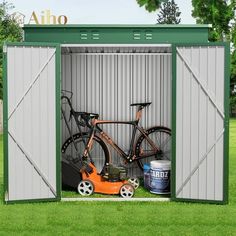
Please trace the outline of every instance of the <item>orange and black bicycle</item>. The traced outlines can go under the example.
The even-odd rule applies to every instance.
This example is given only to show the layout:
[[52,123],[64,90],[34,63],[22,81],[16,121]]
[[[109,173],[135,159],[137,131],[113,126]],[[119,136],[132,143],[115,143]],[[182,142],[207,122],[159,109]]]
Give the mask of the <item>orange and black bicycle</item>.
[[[100,173],[104,167],[111,162],[111,156],[109,150],[108,145],[112,146],[119,156],[124,159],[128,164],[136,161],[142,170],[144,164],[156,159],[158,160],[162,159],[169,160],[171,159],[171,131],[169,128],[161,126],[155,126],[148,129],[145,129],[139,125],[143,109],[151,105],[151,102],[139,103],[130,104],[137,107],[136,118],[134,121],[119,121],[99,120],[99,114],[84,112],[76,112],[73,108],[70,99],[66,96],[62,97],[67,100],[70,107],[70,113],[71,117],[74,117],[77,126],[85,126],[89,128],[88,131],[76,133],[66,140],[62,147],[62,153],[67,155],[74,156],[74,151],[80,149],[83,159],[87,159],[89,155],[97,169],[97,172]],[[108,134],[104,132],[100,126],[104,124],[124,124],[132,126],[132,136],[131,138],[128,152],[126,152],[118,145],[112,139]],[[137,135],[138,131],[140,135]]]

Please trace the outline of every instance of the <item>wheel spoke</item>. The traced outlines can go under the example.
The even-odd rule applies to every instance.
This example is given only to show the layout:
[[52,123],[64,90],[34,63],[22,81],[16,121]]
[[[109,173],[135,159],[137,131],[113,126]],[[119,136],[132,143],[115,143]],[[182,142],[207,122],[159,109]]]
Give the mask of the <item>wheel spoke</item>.
[[[168,139],[167,137],[165,141],[164,144],[159,145],[161,146],[161,150],[162,149],[166,146],[167,142],[168,144],[171,139],[171,137],[168,137]],[[166,142],[166,140],[167,140],[167,141]]]
[[[106,146],[103,141],[97,141],[99,140],[95,139],[93,140],[93,144],[90,151],[89,152],[90,156],[94,162],[95,167],[96,166],[98,174],[99,173],[100,173],[105,163],[105,162],[109,160],[108,152]],[[65,155],[67,155],[71,157],[72,159],[77,157],[81,157],[83,155],[84,147],[85,149],[84,144],[82,139],[78,134],[74,139],[76,147],[75,149],[75,147],[71,139],[66,141],[67,145],[65,149]],[[86,143],[88,139],[88,136],[86,136],[83,137],[85,141]],[[78,150],[78,154],[77,155],[76,148]]]
[[[158,146],[159,147],[160,147],[160,143],[161,145],[160,140],[158,137],[159,132],[157,133],[155,133],[156,138]],[[160,135],[159,136],[160,138]]]
[[150,145],[149,146],[146,138],[145,138],[142,140],[140,145],[138,146],[142,148],[141,152],[140,153],[140,148],[138,149],[137,150],[137,154],[142,153],[141,157],[142,156],[148,155],[152,155],[146,158],[143,158],[138,161],[140,168],[143,169],[143,165],[146,163],[150,163],[150,161],[160,159],[166,159],[170,160],[171,158],[171,149],[170,145],[171,141],[171,133],[169,130],[160,128],[157,128],[152,131],[152,132],[148,134],[148,139],[149,137],[160,150],[161,151],[155,154],[154,153],[152,156],[153,149]]

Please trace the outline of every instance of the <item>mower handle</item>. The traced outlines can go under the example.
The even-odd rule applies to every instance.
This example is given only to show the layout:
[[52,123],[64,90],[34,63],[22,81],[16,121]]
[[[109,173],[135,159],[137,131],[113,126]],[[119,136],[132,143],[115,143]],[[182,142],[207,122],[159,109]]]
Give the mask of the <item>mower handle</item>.
[[68,96],[64,95],[62,97],[61,95],[61,100],[65,99],[68,103],[72,111],[73,109],[70,98]]

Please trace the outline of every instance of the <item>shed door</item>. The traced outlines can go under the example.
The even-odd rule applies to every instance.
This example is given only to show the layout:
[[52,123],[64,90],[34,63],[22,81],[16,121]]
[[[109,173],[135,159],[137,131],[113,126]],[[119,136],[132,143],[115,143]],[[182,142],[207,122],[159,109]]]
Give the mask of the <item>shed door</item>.
[[59,53],[56,46],[38,46],[26,44],[9,44],[5,50],[5,79],[4,83],[5,89],[4,93],[5,111],[4,117],[5,129],[5,202],[24,200],[51,200],[60,198],[60,192],[59,165],[56,164],[59,160],[58,151],[59,147],[56,136],[60,134],[59,130],[60,128],[56,121],[58,119],[57,115],[60,110],[58,106],[60,99],[56,101],[57,91],[60,87],[58,78],[60,75],[57,71],[60,66],[58,62]]
[[209,44],[206,46],[176,46],[173,50],[173,62],[175,71],[173,89],[174,94],[173,105],[173,130],[174,128],[173,163],[172,168],[174,175],[172,179],[172,195],[175,200],[206,201],[210,201],[222,203],[227,201],[227,186],[228,138],[228,106],[226,100],[228,101],[228,55],[228,51],[225,46],[218,46]]

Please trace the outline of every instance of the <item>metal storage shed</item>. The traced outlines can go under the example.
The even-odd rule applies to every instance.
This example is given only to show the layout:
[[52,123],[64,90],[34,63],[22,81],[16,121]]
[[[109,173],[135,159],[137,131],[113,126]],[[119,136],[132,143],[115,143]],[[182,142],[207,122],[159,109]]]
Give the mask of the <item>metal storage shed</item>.
[[[168,125],[172,130],[172,179],[171,196],[173,200],[180,201],[227,203],[228,199],[228,149],[229,69],[229,43],[208,43],[208,25],[85,25],[45,26],[25,25],[24,30],[25,41],[21,43],[10,43],[4,46],[4,184],[5,202],[61,200],[60,153],[61,142],[66,136],[60,120],[60,98],[61,88],[70,88],[79,92],[73,103],[80,109],[88,109],[99,112],[105,118],[122,118],[129,119],[131,115],[128,105],[131,100],[145,98],[154,99],[152,115],[156,120],[145,120],[143,125],[149,125],[153,122]],[[109,101],[101,96],[102,89],[113,89]],[[99,90],[92,87],[93,92],[91,97],[87,96],[89,92],[85,86],[89,84],[99,84]],[[125,129],[112,130],[108,130],[115,135],[124,134]],[[119,95],[121,91],[126,94],[122,99]],[[136,87],[130,78],[136,79]],[[123,142],[128,141],[128,134]]]

